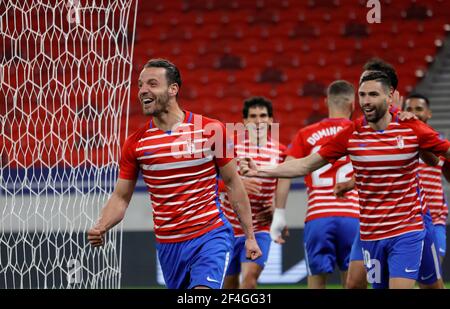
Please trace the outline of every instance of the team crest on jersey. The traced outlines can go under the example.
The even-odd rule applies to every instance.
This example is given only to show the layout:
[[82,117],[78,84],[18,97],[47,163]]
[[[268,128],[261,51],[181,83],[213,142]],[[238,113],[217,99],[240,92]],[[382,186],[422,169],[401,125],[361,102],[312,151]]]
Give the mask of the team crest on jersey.
[[402,136],[397,136],[396,138],[397,142],[397,145],[399,149],[403,149],[405,145],[404,146],[404,141]]

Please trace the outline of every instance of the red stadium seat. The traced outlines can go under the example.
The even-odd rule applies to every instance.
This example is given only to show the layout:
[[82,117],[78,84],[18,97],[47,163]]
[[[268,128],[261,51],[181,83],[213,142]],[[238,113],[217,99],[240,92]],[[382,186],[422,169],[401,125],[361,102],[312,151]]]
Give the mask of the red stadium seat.
[[[370,58],[376,55],[393,64],[398,72],[400,81],[399,88],[403,94],[418,82],[415,69],[426,69],[428,64],[424,57],[436,55],[435,39],[445,37],[443,25],[449,21],[450,1],[438,0],[423,2],[410,0],[382,0],[382,24],[367,24],[365,20],[368,9],[363,1],[341,0],[337,1],[321,0],[302,1],[286,0],[258,0],[254,1],[226,0],[206,0],[165,1],[147,0],[140,3],[139,9],[146,17],[138,17],[133,59],[131,108],[129,126],[133,129],[141,120],[141,109],[137,99],[136,80],[144,64],[152,57],[168,58],[180,68],[183,79],[183,86],[180,92],[180,99],[193,109],[229,120],[241,119],[240,110],[243,98],[253,95],[263,95],[272,99],[282,122],[282,129],[288,135],[306,122],[315,120],[309,116],[315,112],[324,115],[322,103],[318,103],[330,81],[341,78],[356,84],[362,71],[362,65]],[[8,66],[8,74],[4,74],[4,82],[14,88],[24,87],[29,91],[29,80],[39,85],[51,76],[51,66],[42,55],[37,58],[31,76],[25,74],[24,62],[16,60],[20,57],[28,61],[38,55],[39,48],[28,44],[39,40],[32,32],[29,36],[21,36],[15,43],[6,36],[0,47],[0,53]],[[62,95],[68,105],[57,111],[58,117],[67,119],[75,111],[90,113],[92,108],[99,108],[94,104],[85,108],[88,96],[77,95],[72,92]],[[88,56],[81,60],[80,67],[83,82],[90,86],[100,79],[98,67],[90,65],[94,59]],[[56,44],[50,36],[44,36],[43,46],[44,52],[54,59],[61,55],[62,62],[70,63],[69,56],[59,54],[66,46]],[[97,37],[93,42],[103,57],[112,57],[111,50],[115,50],[114,41]],[[72,81],[67,67],[56,65],[57,81],[67,85]],[[77,48],[69,47],[75,55],[80,56],[82,46],[88,48],[91,41],[81,38]],[[7,27],[18,31],[24,27],[22,20],[7,21]],[[86,21],[86,26],[93,27],[99,24],[99,20]],[[42,135],[42,130],[34,129],[29,132],[38,136]],[[22,164],[33,157],[28,153],[22,159]],[[299,96],[299,91],[317,98]],[[267,83],[256,82],[261,75]],[[33,105],[22,108],[30,113]],[[429,18],[429,9],[433,11],[433,18]],[[344,36],[345,24],[349,37]],[[7,93],[5,102],[11,101]],[[90,98],[92,102],[98,102],[97,98]],[[303,105],[294,104],[298,99]],[[85,159],[78,157],[75,163]],[[84,85],[74,85],[83,89]],[[45,158],[48,163],[53,158]],[[61,22],[55,21],[58,28]],[[25,100],[21,96],[17,101]]]

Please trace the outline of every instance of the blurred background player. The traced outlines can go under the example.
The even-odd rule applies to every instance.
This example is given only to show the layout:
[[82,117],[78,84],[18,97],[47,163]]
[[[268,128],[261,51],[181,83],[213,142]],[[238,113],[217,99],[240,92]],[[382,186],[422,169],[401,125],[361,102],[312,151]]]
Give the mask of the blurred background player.
[[[222,208],[233,229],[235,236],[235,241],[233,253],[225,279],[224,288],[234,289],[238,288],[251,289],[256,288],[258,279],[267,261],[271,240],[269,233],[273,210],[274,197],[278,179],[260,179],[241,177],[250,201],[252,211],[253,227],[257,242],[262,252],[262,256],[255,260],[248,259],[244,250],[245,236],[238,219],[230,204],[227,193],[225,196]],[[285,147],[272,138],[270,127],[273,121],[273,109],[271,101],[263,97],[252,97],[244,101],[243,112],[243,121],[247,128],[242,139],[238,137],[234,148],[238,158],[249,156],[260,166],[268,166],[281,163],[283,159],[283,154]],[[242,274],[242,280],[239,284],[240,274]]]
[[450,158],[450,142],[440,138],[436,132],[416,119],[402,121],[397,113],[389,113],[389,103],[393,98],[389,79],[385,73],[375,72],[364,77],[360,83],[358,92],[359,102],[364,114],[365,118],[343,129],[317,152],[302,159],[290,160],[274,168],[268,169],[259,168],[248,158],[240,164],[241,174],[254,177],[287,177],[292,178],[305,175],[324,166],[329,162],[333,162],[348,154],[351,160],[355,173],[355,181],[360,203],[360,225],[361,243],[364,254],[364,262],[374,288],[413,288],[419,274],[425,233],[418,190],[419,186],[414,170],[418,167],[418,151],[427,151]]
[[167,288],[185,289],[190,288],[221,288],[232,250],[233,236],[231,227],[221,211],[216,189],[217,167],[228,189],[229,199],[240,219],[246,239],[245,244],[247,258],[256,259],[262,254],[254,237],[249,202],[240,178],[237,173],[234,159],[225,155],[227,144],[224,125],[218,121],[182,110],[178,105],[177,98],[181,83],[180,72],[175,65],[165,59],[152,59],[144,67],[138,81],[140,101],[145,115],[152,117],[142,128],[127,138],[122,151],[119,178],[112,195],[105,205],[95,226],[88,231],[88,239],[93,246],[103,246],[105,233],[123,219],[135,187],[140,169],[151,197],[158,255]]
[[[333,273],[336,263],[341,271],[343,285],[345,284],[350,252],[353,241],[359,229],[359,208],[357,192],[353,190],[347,193],[343,199],[339,199],[333,196],[333,187],[338,182],[343,182],[351,178],[353,171],[349,158],[345,156],[333,164],[328,164],[305,177],[305,182],[307,186],[308,200],[304,234],[305,259],[307,264],[308,276],[308,288],[317,289],[326,287],[327,275]],[[348,81],[339,80],[329,84],[326,101],[329,112],[328,118],[299,130],[286,152],[287,160],[304,157],[316,152],[328,141],[341,130],[352,123],[350,119],[354,110],[355,92],[353,87]],[[285,207],[291,181],[287,179],[279,179],[275,212],[271,230],[273,240],[279,243],[284,243],[281,233],[286,228]]]
[[[421,159],[419,163],[419,173],[423,192],[425,196],[426,204],[430,212],[435,231],[436,251],[437,249],[441,264],[446,254],[446,225],[448,214],[448,206],[445,195],[443,190],[442,181],[443,168],[445,160],[441,157],[438,164],[435,166],[426,165]],[[418,119],[426,123],[432,116],[432,112],[430,108],[430,102],[428,98],[420,94],[412,94],[405,100],[405,110],[414,113]],[[446,179],[450,182],[450,177]]]

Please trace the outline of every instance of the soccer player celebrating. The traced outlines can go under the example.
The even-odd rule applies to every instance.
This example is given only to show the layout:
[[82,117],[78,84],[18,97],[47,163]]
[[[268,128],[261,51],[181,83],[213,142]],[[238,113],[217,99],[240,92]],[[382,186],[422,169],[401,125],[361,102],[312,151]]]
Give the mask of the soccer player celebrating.
[[450,158],[450,142],[440,138],[437,133],[417,119],[400,121],[397,113],[389,112],[389,103],[392,99],[391,85],[386,73],[374,72],[363,77],[358,89],[359,102],[365,118],[343,129],[317,152],[302,159],[291,160],[271,169],[259,168],[248,158],[240,164],[241,174],[256,177],[297,177],[306,175],[324,166],[329,162],[333,163],[345,155],[349,155],[355,172],[355,183],[359,195],[361,244],[364,254],[364,265],[371,276],[373,288],[413,288],[418,277],[421,261],[423,242],[425,235],[422,211],[418,194],[419,184],[415,170],[418,166],[419,151],[428,151],[436,155]]
[[[350,256],[350,261],[347,274],[346,287],[353,289],[362,289],[367,288],[367,274],[364,267],[360,236],[359,232],[358,232],[353,243]],[[398,82],[398,77],[394,67],[390,64],[379,58],[372,58],[364,64],[363,69],[364,70],[360,77],[360,80],[367,75],[374,72],[383,72],[388,76],[391,86],[391,91],[393,92],[392,99],[390,102],[390,110],[393,112],[401,110],[402,106],[402,98],[397,90]],[[341,182],[336,184],[335,189],[335,193],[337,196],[341,196],[346,192],[354,188],[354,181],[352,180],[349,182]]]
[[[425,203],[429,210],[434,227],[435,233],[435,240],[437,248],[432,248],[439,253],[433,252],[439,255],[442,263],[446,250],[446,223],[448,215],[448,207],[442,185],[442,174],[445,160],[441,157],[436,166],[432,166],[425,164],[421,159],[419,163],[419,174],[421,181],[422,188],[425,198]],[[432,116],[429,99],[421,94],[413,94],[408,97],[405,102],[405,110],[414,113],[418,119],[426,123]]]
[[[256,288],[258,279],[267,261],[271,240],[269,232],[273,209],[273,203],[277,182],[277,178],[260,180],[253,178],[242,177],[242,181],[249,197],[252,210],[253,224],[256,239],[263,255],[255,260],[248,259],[244,249],[245,235],[226,193],[223,205],[224,213],[233,227],[235,238],[233,254],[225,279],[224,288],[237,288],[252,289]],[[262,97],[252,97],[244,101],[243,114],[243,121],[247,128],[242,137],[238,135],[235,145],[235,150],[238,158],[251,157],[258,166],[276,165],[283,161],[285,147],[272,138],[270,127],[273,121],[273,109],[271,101]],[[242,282],[239,284],[239,276],[242,272]]]
[[[359,229],[359,208],[357,192],[353,190],[347,193],[343,199],[339,199],[333,196],[333,186],[338,182],[343,182],[351,178],[353,171],[349,157],[345,156],[333,163],[325,166],[309,174],[305,178],[308,196],[308,206],[305,220],[304,241],[305,252],[308,274],[308,287],[314,289],[326,287],[327,274],[333,273],[336,263],[342,273],[342,281],[345,285],[350,252],[353,241]],[[353,86],[346,81],[334,81],[328,88],[326,100],[330,117],[299,130],[286,153],[288,160],[305,157],[316,152],[339,131],[353,123],[349,120],[354,110],[355,92]],[[285,212],[285,205],[290,186],[290,179],[280,179],[277,191],[277,202],[271,232],[276,242],[283,243],[282,232],[286,228]]]
[[379,58],[372,58],[364,64],[363,69],[364,70],[361,75],[360,80],[366,75],[370,73],[377,72],[381,72],[385,73],[388,77],[391,83],[391,87],[393,92],[392,100],[390,101],[391,107],[394,111],[402,110],[402,104],[403,98],[397,89],[398,85],[398,77],[395,68],[390,64]]
[[[441,266],[437,258],[438,254],[437,251],[445,253],[445,224],[448,213],[441,182],[438,184],[434,183],[437,176],[440,180],[444,160],[439,161],[440,167],[429,166],[420,160],[419,167],[422,171],[419,175],[423,208],[422,209],[426,233],[424,240],[424,245],[422,253],[422,257],[418,280],[419,286],[424,289],[443,289],[444,285],[441,273]],[[353,244],[350,259],[349,273],[347,279],[347,288],[367,288],[367,277],[363,262],[363,256],[360,237],[359,233]],[[412,102],[412,106],[407,109],[408,112],[412,112],[422,121],[426,123],[431,116],[431,112],[429,109],[428,99],[420,95],[410,97],[408,103],[417,99],[423,100],[423,102]],[[339,195],[354,188],[354,183],[349,182],[337,184],[335,188],[335,193]],[[430,205],[439,205],[435,211],[438,215],[432,218],[430,214]],[[426,197],[431,196],[431,200]],[[436,226],[432,225],[434,221]],[[443,229],[439,229],[442,225]]]
[[249,201],[237,171],[236,164],[232,156],[226,156],[227,144],[224,125],[218,121],[183,110],[178,105],[177,98],[181,83],[181,78],[178,68],[169,61],[162,59],[152,59],[144,67],[138,80],[139,96],[144,114],[152,117],[142,128],[127,138],[123,147],[118,180],[111,198],[106,203],[96,224],[88,232],[88,239],[93,246],[100,246],[104,244],[105,233],[122,220],[133,193],[139,171],[141,171],[149,191],[153,208],[153,216],[158,255],[167,287],[179,289],[194,288],[221,288],[232,249],[233,239],[232,228],[221,211],[216,188],[217,168],[229,191],[229,200],[240,219],[245,237],[246,256],[251,259],[256,259],[262,255],[254,236]]

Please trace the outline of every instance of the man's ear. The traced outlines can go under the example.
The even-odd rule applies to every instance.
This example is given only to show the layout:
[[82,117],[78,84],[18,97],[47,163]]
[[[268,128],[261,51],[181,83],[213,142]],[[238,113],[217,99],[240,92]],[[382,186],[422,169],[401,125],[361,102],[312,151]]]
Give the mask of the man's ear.
[[169,93],[171,96],[175,96],[177,95],[179,91],[179,87],[177,83],[174,83],[169,86]]
[[393,102],[392,101],[394,96],[394,90],[391,86],[388,93],[389,103]]

